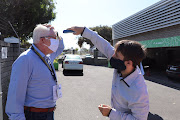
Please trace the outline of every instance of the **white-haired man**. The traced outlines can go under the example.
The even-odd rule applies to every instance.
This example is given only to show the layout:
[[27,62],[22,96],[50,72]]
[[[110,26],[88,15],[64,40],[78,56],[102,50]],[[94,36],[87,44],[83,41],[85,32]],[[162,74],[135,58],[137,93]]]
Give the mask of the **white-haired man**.
[[40,24],[36,26],[33,32],[33,44],[31,48],[21,54],[13,64],[12,69],[9,87],[7,100],[6,107],[6,112],[10,120],[54,120],[54,111],[57,99],[61,97],[61,87],[57,84],[57,79],[53,65],[53,62],[56,57],[61,54],[64,48],[63,40],[59,37],[57,32],[54,29],[54,28],[48,25],[47,26]]

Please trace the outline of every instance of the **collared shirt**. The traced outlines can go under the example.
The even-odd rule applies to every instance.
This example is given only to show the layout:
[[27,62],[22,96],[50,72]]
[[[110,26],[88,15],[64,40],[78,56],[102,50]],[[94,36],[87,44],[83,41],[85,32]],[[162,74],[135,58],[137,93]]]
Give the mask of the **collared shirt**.
[[140,65],[140,69],[143,76],[145,74],[144,69],[141,61]]
[[[28,50],[22,53],[16,60],[13,64],[12,67],[10,82],[9,87],[7,100],[6,107],[6,112],[9,117],[10,120],[25,120],[24,111],[24,106],[34,107],[39,108],[45,108],[54,107],[56,103],[53,100],[53,86],[57,84],[56,83],[49,69],[39,57],[32,49],[28,49]],[[59,46],[56,52],[49,55],[50,56],[45,56],[33,43],[33,46],[38,53],[43,57],[49,57],[52,63],[57,56],[61,54],[64,48],[63,40],[60,40]],[[54,65],[53,67],[52,65],[53,69],[54,71]]]
[[[149,111],[149,99],[147,89],[144,78],[138,66],[136,66],[136,70],[125,78],[123,79],[116,69],[114,70],[112,83],[111,98],[111,104],[113,109],[112,110],[109,116],[111,120],[147,120],[147,118]],[[87,38],[91,40],[94,45],[109,59],[111,58],[114,53],[114,47],[112,47],[110,43],[101,37],[96,33],[86,28],[85,29],[82,35],[82,36]]]

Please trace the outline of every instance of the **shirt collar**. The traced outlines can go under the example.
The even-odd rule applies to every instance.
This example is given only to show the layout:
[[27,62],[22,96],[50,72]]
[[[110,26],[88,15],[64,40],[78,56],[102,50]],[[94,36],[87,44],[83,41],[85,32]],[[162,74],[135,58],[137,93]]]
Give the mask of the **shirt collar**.
[[[141,73],[141,72],[138,66],[136,66],[136,70],[129,75],[123,79],[130,87],[131,85],[133,82],[133,81],[137,79],[138,75],[142,74]],[[121,78],[121,80],[122,80],[122,79]]]
[[32,45],[37,52],[44,58],[46,55],[39,50],[33,43]]

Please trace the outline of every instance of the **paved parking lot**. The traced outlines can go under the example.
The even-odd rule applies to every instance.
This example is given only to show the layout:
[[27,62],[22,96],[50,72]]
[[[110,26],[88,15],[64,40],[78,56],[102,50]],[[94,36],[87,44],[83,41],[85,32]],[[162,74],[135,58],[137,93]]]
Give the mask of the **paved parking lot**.
[[165,86],[170,87],[175,89],[180,90],[180,80],[176,79],[169,79],[167,78],[165,70],[164,71],[162,70],[151,70],[150,75],[149,76],[145,76],[146,79],[153,82],[164,85]]
[[[109,104],[110,106],[110,102],[111,98],[110,99],[111,91],[111,84],[113,69],[111,68],[104,67],[98,66],[84,65],[84,74],[73,73],[69,73],[64,76],[62,72],[62,68],[60,68],[58,72],[57,70],[58,82],[62,84],[62,87],[63,97],[57,101],[57,108],[55,112],[55,120],[107,120],[108,118],[102,116],[97,107],[100,103]],[[152,77],[156,75],[151,75],[146,81],[148,87],[150,102],[150,112],[148,120],[180,120],[180,101],[179,103],[180,97],[180,91],[177,89],[172,88],[174,87],[167,87],[167,85],[165,85],[154,82],[155,78]],[[159,79],[159,78],[156,77],[156,79]],[[175,86],[178,86],[178,82],[177,85]]]

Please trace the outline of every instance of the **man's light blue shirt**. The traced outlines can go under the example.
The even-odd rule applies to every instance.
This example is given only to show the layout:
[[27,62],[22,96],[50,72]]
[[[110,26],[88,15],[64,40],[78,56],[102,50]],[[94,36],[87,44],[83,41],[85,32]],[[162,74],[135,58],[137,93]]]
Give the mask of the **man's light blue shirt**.
[[[9,87],[7,100],[6,107],[6,112],[9,117],[10,120],[25,120],[24,110],[24,106],[34,107],[39,108],[45,108],[54,107],[56,103],[53,100],[53,86],[57,84],[56,83],[52,76],[50,71],[48,68],[40,58],[32,49],[28,49],[28,50],[22,53],[13,64],[12,67],[10,82]],[[61,54],[64,48],[63,40],[60,40],[59,46],[57,51],[54,53],[50,54],[50,56],[45,56],[33,43],[33,46],[35,49],[43,58],[48,57],[50,58],[54,72],[55,73],[53,62],[56,57]]]

